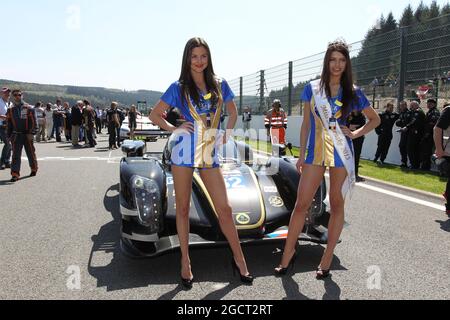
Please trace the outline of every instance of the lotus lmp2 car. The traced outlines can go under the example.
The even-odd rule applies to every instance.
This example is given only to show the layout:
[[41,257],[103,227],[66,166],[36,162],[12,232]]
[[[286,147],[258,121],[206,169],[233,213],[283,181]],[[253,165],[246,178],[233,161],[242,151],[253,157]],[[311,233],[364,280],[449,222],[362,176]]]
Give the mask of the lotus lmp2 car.
[[[296,202],[297,192],[300,176],[296,168],[296,158],[272,156],[266,159],[257,156],[247,144],[230,139],[228,143],[220,148],[219,157],[228,195],[233,211],[234,220],[242,243],[257,243],[283,240],[287,237],[290,218]],[[120,165],[120,210],[122,218],[121,239],[121,250],[127,256],[133,258],[145,258],[154,257],[179,248],[179,243],[176,227],[176,212],[173,175],[171,171],[170,154],[171,136],[168,140],[163,152],[145,152],[146,144],[141,141],[125,141],[121,148],[125,155]],[[190,247],[211,246],[220,246],[228,244],[220,228],[216,211],[209,195],[198,173],[195,170],[193,179],[190,218]],[[326,194],[325,179],[316,194],[303,231],[298,240],[322,244],[327,242],[328,234],[327,230],[329,218],[325,202]]]

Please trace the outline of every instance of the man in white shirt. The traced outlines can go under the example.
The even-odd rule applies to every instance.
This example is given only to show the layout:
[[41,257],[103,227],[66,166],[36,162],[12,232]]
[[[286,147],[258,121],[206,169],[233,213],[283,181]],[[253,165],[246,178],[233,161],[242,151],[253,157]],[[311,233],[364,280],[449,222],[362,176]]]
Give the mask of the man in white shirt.
[[9,99],[10,99],[11,91],[9,88],[4,87],[1,91],[0,102],[0,139],[4,142],[4,146],[1,154],[0,163],[0,170],[4,170],[6,168],[11,168],[10,162],[11,156],[11,145],[7,137],[6,130],[7,132],[7,126],[6,115],[7,111],[10,106]]
[[97,106],[95,110],[96,114],[95,124],[96,126],[96,130],[97,134],[101,134],[102,132],[102,122],[101,124],[103,114],[102,110]]

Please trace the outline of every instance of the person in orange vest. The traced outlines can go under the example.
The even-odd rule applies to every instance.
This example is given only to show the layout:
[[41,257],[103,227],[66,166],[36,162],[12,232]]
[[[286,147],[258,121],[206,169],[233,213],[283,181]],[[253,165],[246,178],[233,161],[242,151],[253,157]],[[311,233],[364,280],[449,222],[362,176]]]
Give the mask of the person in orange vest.
[[268,132],[268,136],[270,136],[272,144],[278,144],[283,145],[286,143],[285,138],[288,120],[287,116],[285,112],[281,106],[281,102],[278,98],[273,101],[272,108],[268,112],[265,119],[265,126]]
[[38,165],[35,150],[33,143],[33,137],[37,131],[37,120],[35,111],[33,107],[24,102],[21,90],[12,90],[13,102],[13,106],[7,111],[7,135],[12,146],[12,158],[11,173],[12,177],[11,182],[19,181],[20,173],[22,149],[25,148],[31,170],[31,177],[36,176],[38,169]]

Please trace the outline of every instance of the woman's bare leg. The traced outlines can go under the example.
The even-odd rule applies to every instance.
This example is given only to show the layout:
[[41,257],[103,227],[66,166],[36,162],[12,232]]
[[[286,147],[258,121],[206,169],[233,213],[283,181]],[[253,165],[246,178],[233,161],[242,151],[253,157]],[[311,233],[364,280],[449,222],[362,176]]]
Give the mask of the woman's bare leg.
[[220,169],[211,169],[207,170],[202,170],[200,173],[201,178],[205,185],[211,197],[218,216],[221,229],[228,241],[234,256],[235,261],[239,268],[242,275],[247,275],[249,274],[246,263],[240,243],[237,230],[232,215],[232,209],[229,202],[226,188],[223,176]]
[[333,259],[335,249],[342,232],[345,218],[344,211],[345,202],[342,193],[342,187],[347,177],[347,172],[345,168],[330,168],[330,188],[329,192],[330,196],[330,213],[331,215],[328,228],[328,243],[319,267],[322,270],[329,270]]
[[304,227],[305,220],[315,195],[323,179],[326,168],[320,166],[304,165],[299,185],[297,197],[297,202],[290,221],[288,234],[281,263],[279,268],[287,268],[292,258],[295,253],[295,249],[298,242],[298,238]]
[[176,223],[178,236],[179,238],[181,254],[181,264],[182,268],[181,273],[182,278],[189,280],[193,278],[191,270],[189,252],[189,234],[190,230],[189,221],[190,204],[192,188],[192,183],[193,169],[191,168],[172,166],[172,170],[174,181],[176,204]]

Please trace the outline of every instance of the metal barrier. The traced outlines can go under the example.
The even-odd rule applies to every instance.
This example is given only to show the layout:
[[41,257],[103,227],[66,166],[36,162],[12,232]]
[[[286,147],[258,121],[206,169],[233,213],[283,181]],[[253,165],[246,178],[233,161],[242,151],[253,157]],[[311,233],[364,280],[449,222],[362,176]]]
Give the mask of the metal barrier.
[[[423,103],[428,98],[432,97],[438,100],[438,106],[442,107],[445,100],[450,99],[450,15],[444,15],[421,24],[399,28],[389,32],[369,36],[364,40],[350,44],[351,57],[355,80],[356,84],[361,87],[376,109],[383,109],[387,102],[393,102],[398,104],[401,100],[410,99],[421,99]],[[250,107],[254,115],[263,114],[269,109],[274,99],[280,99],[285,110],[291,115],[302,115],[302,104],[300,97],[305,85],[310,81],[320,77],[325,51],[314,55],[290,62],[229,81],[230,85],[236,96],[236,100],[240,114],[245,106]]]

